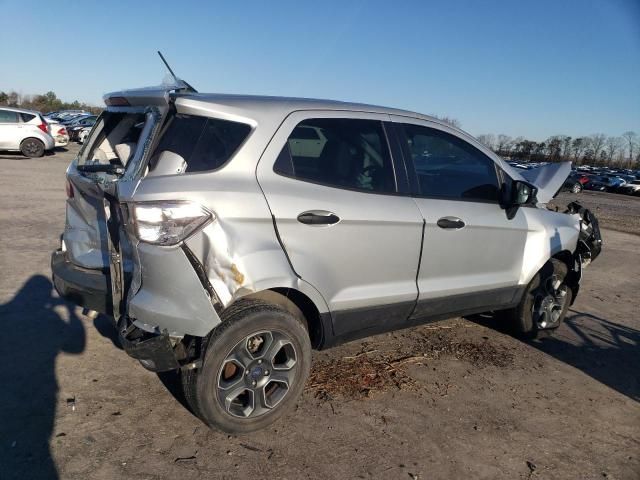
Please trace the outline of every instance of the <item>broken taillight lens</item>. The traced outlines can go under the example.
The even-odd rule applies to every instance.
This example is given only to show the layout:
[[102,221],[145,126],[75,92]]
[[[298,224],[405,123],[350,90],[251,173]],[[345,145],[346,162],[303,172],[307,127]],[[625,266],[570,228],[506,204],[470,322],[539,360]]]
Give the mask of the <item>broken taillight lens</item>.
[[198,203],[187,201],[167,201],[165,202],[142,202],[133,204],[136,236],[140,241],[156,245],[169,246],[178,244],[214,219],[214,214],[209,211]]

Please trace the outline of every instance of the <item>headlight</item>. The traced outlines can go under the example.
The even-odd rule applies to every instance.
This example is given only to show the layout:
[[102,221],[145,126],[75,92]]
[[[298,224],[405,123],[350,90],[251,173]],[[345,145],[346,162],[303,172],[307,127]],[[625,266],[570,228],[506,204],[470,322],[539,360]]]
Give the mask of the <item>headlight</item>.
[[137,238],[141,241],[153,244],[167,246],[176,245],[214,219],[214,215],[198,203],[186,201],[165,201],[163,202],[144,202],[134,204],[135,227]]

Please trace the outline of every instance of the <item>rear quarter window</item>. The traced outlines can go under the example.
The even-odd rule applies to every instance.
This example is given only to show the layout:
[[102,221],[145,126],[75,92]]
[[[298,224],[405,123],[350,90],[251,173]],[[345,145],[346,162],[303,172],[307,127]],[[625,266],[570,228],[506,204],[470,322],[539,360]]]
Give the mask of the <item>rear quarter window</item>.
[[251,130],[250,126],[246,124],[219,119],[182,114],[176,114],[171,120],[154,152],[153,157],[164,151],[170,151],[179,155],[186,161],[186,173],[201,172],[215,170],[225,165],[248,136]]
[[22,119],[23,122],[26,123],[34,119],[35,117],[35,115],[26,113],[20,113],[20,115]]

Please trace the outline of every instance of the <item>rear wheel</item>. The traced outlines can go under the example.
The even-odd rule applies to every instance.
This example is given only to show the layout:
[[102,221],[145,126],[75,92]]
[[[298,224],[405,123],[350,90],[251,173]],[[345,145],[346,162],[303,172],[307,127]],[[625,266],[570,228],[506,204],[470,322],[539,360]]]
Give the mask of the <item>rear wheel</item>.
[[572,291],[565,282],[568,271],[567,265],[562,261],[555,259],[550,259],[536,275],[528,286],[519,305],[512,310],[505,312],[505,318],[517,335],[531,339],[538,338],[554,332],[563,321],[572,299]]
[[44,156],[45,148],[44,143],[38,139],[34,138],[28,138],[23,140],[20,146],[20,150],[23,155],[31,158],[40,157]]
[[209,339],[202,368],[182,372],[182,380],[185,397],[192,410],[209,426],[231,433],[245,433],[266,427],[292,408],[302,391],[310,369],[311,359],[311,347],[308,333],[302,321],[284,308],[259,300],[241,300],[227,309],[222,316],[223,322],[214,331]]

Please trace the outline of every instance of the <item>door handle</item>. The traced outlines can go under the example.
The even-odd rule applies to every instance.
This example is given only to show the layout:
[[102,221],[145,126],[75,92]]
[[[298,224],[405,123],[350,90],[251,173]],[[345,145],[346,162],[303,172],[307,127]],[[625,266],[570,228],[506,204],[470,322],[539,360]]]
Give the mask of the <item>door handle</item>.
[[298,215],[297,220],[301,223],[309,225],[333,225],[339,222],[341,220],[338,216],[331,212],[323,210],[311,210],[303,212]]
[[459,218],[450,216],[440,218],[437,222],[437,224],[440,228],[447,229],[460,229],[465,226],[465,222]]

